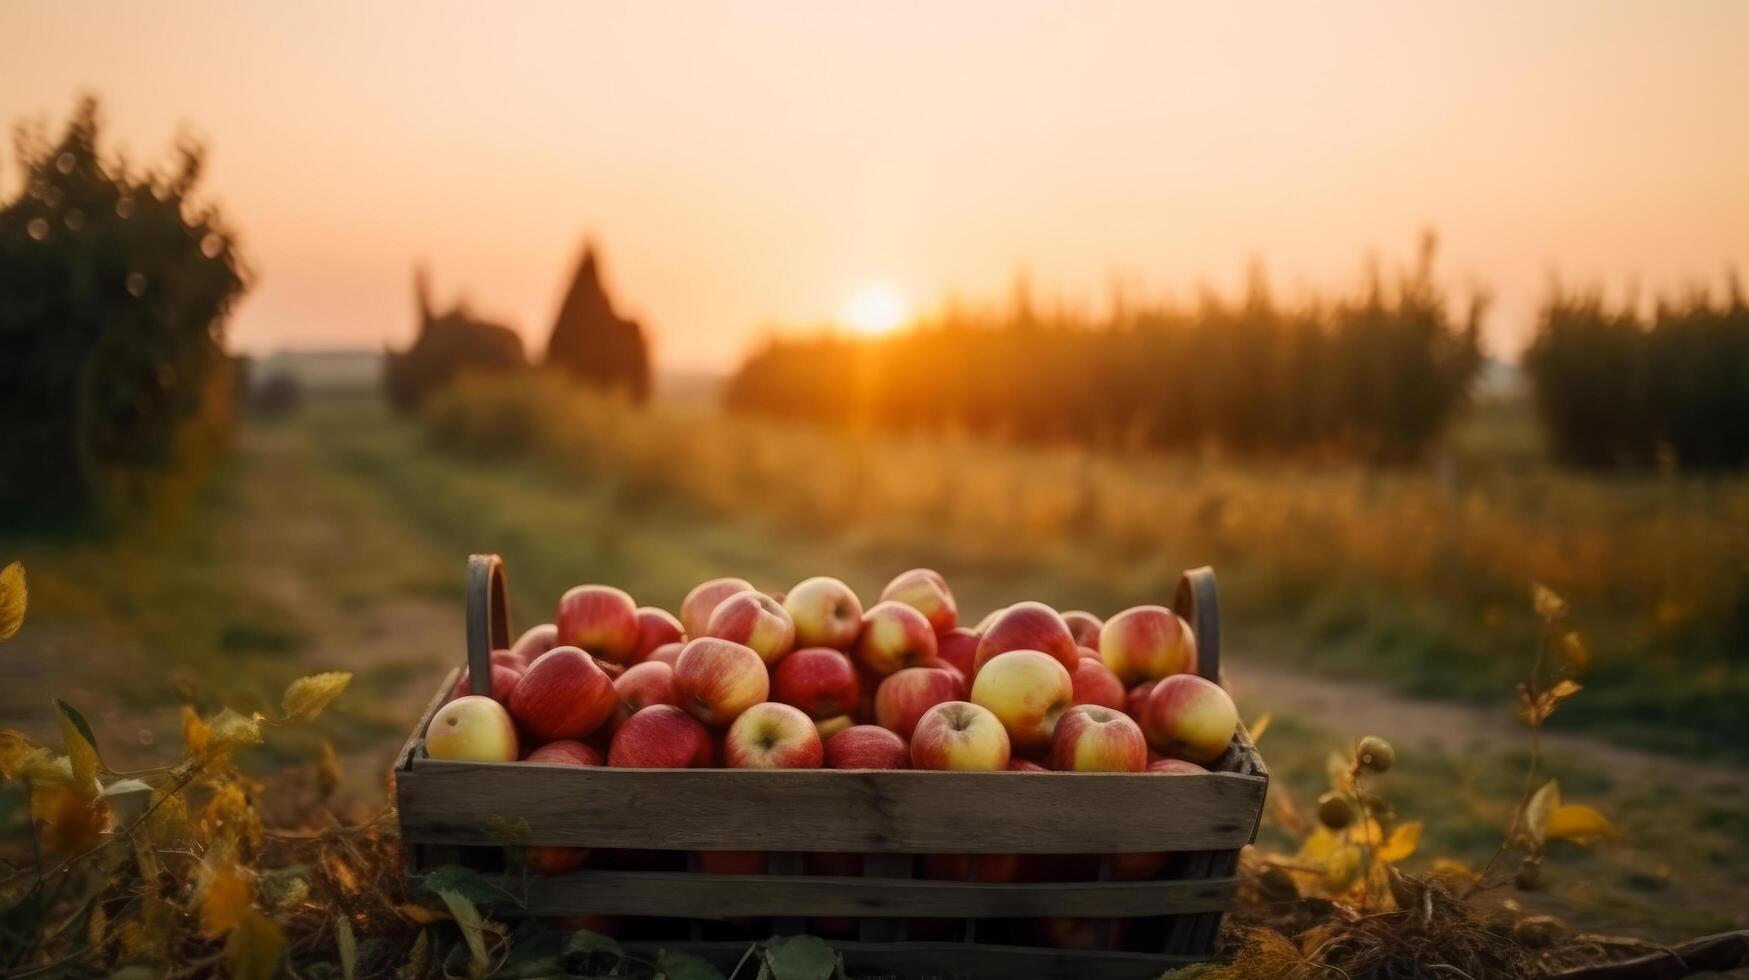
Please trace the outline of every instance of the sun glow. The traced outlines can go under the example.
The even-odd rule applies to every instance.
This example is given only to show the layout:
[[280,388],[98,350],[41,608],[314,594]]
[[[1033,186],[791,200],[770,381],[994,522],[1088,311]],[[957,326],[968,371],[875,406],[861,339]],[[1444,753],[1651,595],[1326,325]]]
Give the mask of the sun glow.
[[873,285],[863,289],[852,298],[845,311],[845,320],[852,329],[859,333],[872,336],[888,333],[899,327],[909,318],[910,312],[904,300],[894,289],[881,285]]

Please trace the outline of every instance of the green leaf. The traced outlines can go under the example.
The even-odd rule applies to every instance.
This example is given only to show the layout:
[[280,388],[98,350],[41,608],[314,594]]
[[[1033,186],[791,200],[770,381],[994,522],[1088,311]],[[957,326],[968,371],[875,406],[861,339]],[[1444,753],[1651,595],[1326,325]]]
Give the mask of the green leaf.
[[810,935],[798,935],[772,940],[766,949],[766,958],[775,980],[830,980],[837,968],[838,960],[836,953],[820,938]]
[[417,882],[420,887],[433,894],[439,896],[446,891],[461,895],[476,905],[488,905],[508,901],[520,907],[524,904],[517,896],[485,878],[475,871],[459,865],[443,865],[418,878]]
[[408,953],[405,961],[396,973],[398,980],[424,980],[430,966],[431,948],[429,933],[422,928]]
[[356,980],[357,972],[357,947],[356,938],[349,919],[344,915],[337,915],[336,920],[336,941],[344,980]]
[[98,788],[98,777],[99,760],[94,733],[80,712],[64,701],[57,699],[54,702],[58,710],[60,724],[72,770],[72,776],[76,787],[85,792],[95,793]]
[[474,903],[458,892],[446,889],[438,892],[439,897],[444,902],[462,933],[470,953],[471,975],[476,976],[483,975],[489,963],[485,942],[483,921]]
[[615,939],[589,930],[576,930],[566,937],[564,948],[565,955],[570,956],[605,954],[620,958],[624,957],[623,950]]
[[658,951],[655,961],[656,971],[667,980],[724,980],[723,974],[708,962],[692,954],[664,948]]
[[0,643],[11,639],[21,629],[28,603],[28,590],[23,566],[15,561],[0,569]]

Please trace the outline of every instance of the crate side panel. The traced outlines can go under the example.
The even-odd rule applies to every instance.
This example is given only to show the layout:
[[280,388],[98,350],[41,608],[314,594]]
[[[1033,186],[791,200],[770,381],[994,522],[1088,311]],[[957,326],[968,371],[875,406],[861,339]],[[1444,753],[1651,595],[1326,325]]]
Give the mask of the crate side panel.
[[[1100,951],[1071,951],[1021,946],[942,942],[831,942],[831,946],[843,955],[846,971],[853,975],[978,979],[987,978],[1049,978],[1053,980],[1154,980],[1167,970],[1203,961],[1198,957]],[[746,943],[622,943],[629,953],[652,955],[663,947],[683,950],[699,956],[726,970],[735,966],[747,950]]]

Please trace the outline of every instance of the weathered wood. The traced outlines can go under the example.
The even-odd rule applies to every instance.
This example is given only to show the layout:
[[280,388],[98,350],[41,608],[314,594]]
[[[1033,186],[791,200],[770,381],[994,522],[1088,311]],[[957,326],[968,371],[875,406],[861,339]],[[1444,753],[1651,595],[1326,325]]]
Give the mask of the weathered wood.
[[[831,942],[831,946],[842,954],[847,972],[854,975],[922,977],[973,980],[984,978],[1061,980],[1153,980],[1166,970],[1203,961],[1208,957],[1100,951],[1072,951],[1032,947],[941,942]],[[664,947],[696,954],[725,970],[733,967],[748,948],[744,942],[623,942],[622,947],[636,955],[651,956]]]
[[1217,586],[1213,570],[1206,566],[1186,571],[1180,579],[1173,604],[1174,611],[1190,624],[1197,641],[1197,671],[1199,675],[1216,683],[1220,683],[1221,637]]
[[1231,849],[1250,841],[1264,797],[1266,779],[1232,772],[1170,777],[1148,774],[789,770],[652,770],[571,767],[521,763],[471,763],[415,757],[397,780],[403,833],[410,841],[490,844],[485,827],[508,820],[526,824],[528,843],[593,847],[729,850],[1081,853]]
[[465,602],[467,647],[471,694],[490,695],[491,684],[490,657],[492,650],[510,647],[506,572],[502,559],[496,554],[476,554],[469,557]]
[[[913,858],[910,854],[870,853],[863,856],[864,878],[906,880],[911,879],[913,868]],[[859,921],[859,938],[865,941],[891,942],[904,938],[906,923],[901,919],[870,916]]]
[[1237,880],[1033,883],[985,883],[887,878],[790,875],[736,875],[671,872],[583,870],[563,875],[528,879],[525,887],[519,875],[504,879],[504,888],[524,901],[515,913],[539,915],[593,914],[667,916],[714,919],[748,916],[839,916],[965,918],[999,918],[1061,915],[1071,910],[1076,917],[1120,917],[1213,911],[1224,908],[1232,900]]
[[[743,913],[757,915],[769,914],[777,916],[770,925],[776,934],[792,935],[805,931],[806,917],[799,914],[802,910],[812,914],[817,910],[813,903],[795,902],[787,904],[783,911]],[[800,852],[780,851],[767,854],[767,871],[770,876],[799,876],[804,874],[803,856]],[[696,876],[686,876],[687,880],[674,890],[688,902],[695,892]],[[776,879],[780,885],[792,883]],[[765,878],[756,878],[755,882],[765,882]],[[739,887],[746,887],[744,881]],[[731,883],[731,888],[738,887]],[[675,904],[671,899],[670,906]],[[678,913],[688,915],[693,913]]]
[[433,716],[442,705],[459,678],[459,668],[449,670],[443,681],[424,709],[415,725],[409,738],[397,754],[394,768],[397,772],[404,771],[409,768],[411,761],[422,748],[424,736]]

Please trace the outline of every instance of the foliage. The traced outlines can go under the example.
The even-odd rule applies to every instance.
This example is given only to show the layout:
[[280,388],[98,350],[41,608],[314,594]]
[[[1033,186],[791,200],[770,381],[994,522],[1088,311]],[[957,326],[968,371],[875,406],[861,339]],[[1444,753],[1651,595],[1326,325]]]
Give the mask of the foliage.
[[20,129],[16,153],[25,179],[16,199],[0,202],[0,461],[0,522],[22,526],[80,517],[173,466],[195,463],[224,444],[231,414],[230,371],[224,348],[224,320],[245,287],[246,273],[231,233],[215,208],[197,193],[206,154],[200,143],[182,140],[169,167],[144,173],[103,154],[101,117],[95,99],[81,99],[60,138],[50,141],[39,129]]
[[1698,289],[1679,299],[1660,299],[1649,321],[1638,314],[1630,301],[1612,309],[1598,293],[1554,293],[1542,310],[1538,331],[1523,361],[1534,383],[1536,404],[1557,455],[1570,464],[1592,468],[1646,466],[1666,455],[1680,467],[1706,471],[1740,468],[1749,463],[1749,308],[1734,278],[1722,303]]
[[600,264],[593,246],[588,246],[567,293],[550,336],[545,365],[585,385],[620,394],[638,403],[648,399],[651,385],[651,369],[647,342],[639,322],[618,316],[601,280]]
[[1387,286],[1376,271],[1361,296],[1286,308],[1273,300],[1259,274],[1245,297],[1234,303],[1208,294],[1193,311],[1166,307],[1117,310],[1102,324],[1068,313],[1040,315],[1024,297],[1005,315],[951,309],[912,331],[886,338],[855,340],[832,335],[802,340],[772,339],[741,366],[727,387],[727,404],[741,411],[822,421],[844,426],[975,433],[1021,441],[1196,450],[1212,445],[1243,454],[1346,455],[1370,461],[1406,461],[1424,454],[1462,405],[1481,356],[1477,345],[1482,303],[1473,303],[1464,322],[1455,322],[1432,272],[1433,243],[1428,237],[1419,262]]
[[404,352],[389,351],[384,361],[384,389],[391,404],[401,411],[415,411],[430,395],[466,375],[516,373],[527,367],[520,337],[511,328],[474,318],[464,301],[440,315],[432,309],[426,275],[421,271],[415,279],[420,322],[414,343]]

